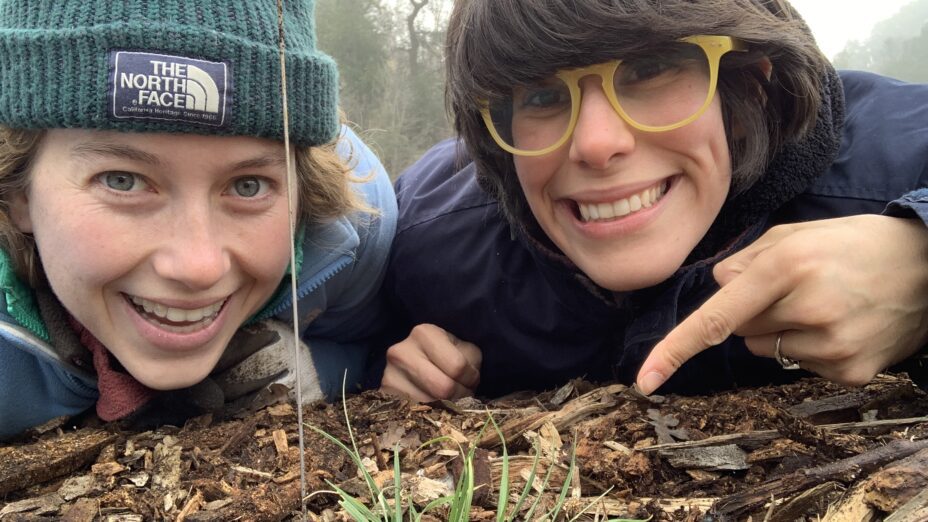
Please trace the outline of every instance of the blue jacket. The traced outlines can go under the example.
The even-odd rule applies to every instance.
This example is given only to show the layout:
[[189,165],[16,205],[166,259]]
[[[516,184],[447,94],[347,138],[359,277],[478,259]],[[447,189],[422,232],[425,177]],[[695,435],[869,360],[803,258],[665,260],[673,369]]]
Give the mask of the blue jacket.
[[[304,339],[308,340],[323,391],[332,397],[340,390],[345,366],[359,373],[365,364],[370,340],[385,326],[386,317],[377,293],[386,268],[387,257],[396,226],[396,202],[389,178],[380,162],[355,134],[346,128],[338,150],[354,159],[354,172],[365,180],[354,185],[370,206],[379,210],[379,215],[358,214],[305,230],[297,292],[302,320],[322,312],[313,322],[301,325]],[[65,361],[44,339],[44,325],[22,324],[13,317],[24,317],[23,307],[36,307],[31,290],[16,279],[7,262],[0,262],[0,371],[0,441],[57,416],[75,415],[94,405],[98,396],[94,372]],[[288,278],[257,318],[275,317],[289,324],[292,320],[290,283]]]
[[[648,352],[673,327],[719,289],[710,271],[716,262],[753,241],[768,228],[778,223],[870,213],[916,216],[928,223],[928,86],[902,83],[868,73],[843,72],[835,84],[834,126],[824,133],[833,135],[834,146],[822,166],[800,178],[803,185],[773,208],[750,217],[750,209],[763,207],[764,197],[795,181],[789,171],[807,169],[802,157],[785,153],[771,163],[782,168],[768,171],[728,215],[731,222],[747,216],[735,235],[715,244],[730,246],[688,261],[672,278],[658,286],[619,296],[605,291],[540,250],[505,220],[497,203],[479,188],[473,164],[460,161],[460,145],[450,140],[437,145],[398,179],[399,223],[384,288],[402,332],[419,323],[433,323],[482,348],[483,360],[478,394],[493,396],[524,389],[549,389],[575,377],[631,383]],[[701,393],[745,384],[776,383],[796,376],[782,370],[772,359],[751,356],[741,338],[733,336],[725,342],[702,353],[683,366],[661,390],[665,392]]]

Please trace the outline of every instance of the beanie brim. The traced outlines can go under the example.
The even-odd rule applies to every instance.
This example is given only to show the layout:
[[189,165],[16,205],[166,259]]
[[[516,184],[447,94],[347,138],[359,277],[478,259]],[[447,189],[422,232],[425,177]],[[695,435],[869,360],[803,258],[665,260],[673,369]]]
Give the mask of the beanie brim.
[[[14,128],[88,128],[151,132],[183,132],[237,135],[284,139],[279,48],[223,33],[186,26],[148,24],[144,27],[125,23],[115,23],[76,29],[0,31],[0,123]],[[119,51],[153,53],[227,64],[230,81],[225,95],[226,111],[222,125],[204,125],[189,121],[175,121],[142,116],[123,118],[114,117],[111,55]],[[320,52],[288,52],[286,56],[290,139],[297,145],[319,145],[333,140],[339,130],[337,69],[332,59]]]

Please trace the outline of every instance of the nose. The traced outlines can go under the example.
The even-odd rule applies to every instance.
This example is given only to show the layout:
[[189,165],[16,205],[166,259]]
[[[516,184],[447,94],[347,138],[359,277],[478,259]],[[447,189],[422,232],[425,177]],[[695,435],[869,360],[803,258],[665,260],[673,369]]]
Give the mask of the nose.
[[573,132],[569,153],[571,160],[598,170],[605,169],[615,157],[631,153],[635,149],[636,141],[633,130],[619,115],[613,107],[602,88],[600,76],[589,76],[581,80],[580,85],[582,95],[577,122]]
[[168,228],[172,233],[166,234],[161,246],[155,254],[153,263],[155,271],[162,278],[176,282],[191,290],[206,290],[218,283],[231,269],[230,253],[225,244],[221,228],[216,224],[209,204],[190,204],[181,209],[173,209],[172,216],[169,220]]

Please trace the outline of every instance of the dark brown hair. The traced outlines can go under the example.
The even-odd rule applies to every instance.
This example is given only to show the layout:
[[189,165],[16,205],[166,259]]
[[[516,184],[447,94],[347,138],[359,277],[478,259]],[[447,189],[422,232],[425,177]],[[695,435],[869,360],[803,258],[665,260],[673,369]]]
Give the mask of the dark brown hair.
[[[524,224],[534,222],[516,178],[512,156],[497,146],[486,129],[479,113],[480,100],[509,91],[513,86],[538,81],[561,69],[598,63],[641,51],[687,36],[702,34],[733,36],[748,43],[748,53],[728,53],[722,59],[718,88],[732,161],[732,196],[746,190],[760,178],[769,162],[785,143],[800,138],[814,126],[821,99],[822,79],[828,64],[804,22],[786,0],[456,0],[448,31],[446,46],[446,100],[457,130],[476,165],[481,185],[500,201],[510,220]],[[773,65],[769,80],[758,64],[766,57]]]

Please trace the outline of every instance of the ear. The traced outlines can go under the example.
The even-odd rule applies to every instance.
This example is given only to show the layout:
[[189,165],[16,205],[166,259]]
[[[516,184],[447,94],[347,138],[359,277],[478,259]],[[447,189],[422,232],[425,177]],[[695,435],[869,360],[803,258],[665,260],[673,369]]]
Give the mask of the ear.
[[33,229],[29,207],[29,199],[26,191],[22,191],[15,194],[11,199],[9,203],[9,213],[13,224],[21,233],[32,233]]

